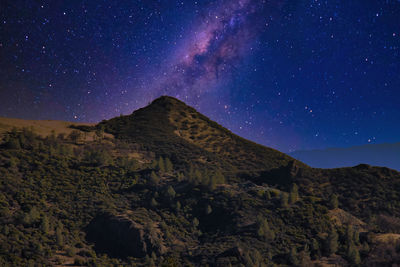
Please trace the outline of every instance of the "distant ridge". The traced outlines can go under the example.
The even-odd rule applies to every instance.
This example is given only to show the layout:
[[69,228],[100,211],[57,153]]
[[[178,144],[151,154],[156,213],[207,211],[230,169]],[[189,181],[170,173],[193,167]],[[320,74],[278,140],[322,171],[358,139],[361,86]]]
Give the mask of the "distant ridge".
[[296,151],[290,154],[291,156],[313,167],[320,168],[331,168],[348,167],[357,165],[363,163],[375,166],[383,166],[400,171],[400,143],[395,143],[391,144],[371,144],[346,148],[331,148],[322,150]]

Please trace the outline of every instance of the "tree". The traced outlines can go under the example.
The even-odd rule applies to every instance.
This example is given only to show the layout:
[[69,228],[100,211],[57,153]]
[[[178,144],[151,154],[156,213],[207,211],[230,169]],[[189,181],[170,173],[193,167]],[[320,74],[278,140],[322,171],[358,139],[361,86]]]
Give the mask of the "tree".
[[178,200],[176,203],[176,210],[177,212],[181,210],[181,204]]
[[330,208],[333,209],[337,209],[339,204],[338,197],[336,194],[332,194],[330,200]]
[[269,225],[267,219],[262,217],[263,216],[259,216],[257,219],[257,227],[258,225],[257,232],[258,236],[263,238],[267,240],[271,240],[275,239],[275,233],[271,230]]
[[196,218],[194,218],[192,222],[193,227],[196,228],[197,228],[199,224],[199,220]]
[[182,173],[177,173],[176,177],[178,182],[180,182],[184,180],[184,174]]
[[214,175],[214,178],[217,184],[221,184],[225,183],[225,178],[221,171],[217,170]]
[[60,222],[57,227],[56,230],[56,237],[57,245],[61,247],[64,245],[64,237],[62,231],[63,233],[63,226],[61,222]]
[[212,211],[212,209],[210,205],[207,205],[206,210],[206,214],[209,215]]
[[9,165],[12,169],[13,168],[17,167],[18,162],[17,158],[13,157],[10,157],[9,161]]
[[311,241],[311,250],[314,258],[314,256],[317,256],[317,258],[320,254],[320,246],[319,242],[315,239],[313,238]]
[[165,170],[167,173],[171,173],[173,170],[173,165],[169,158],[165,158]]
[[217,183],[216,178],[217,177],[213,176],[209,179],[208,184],[208,189],[211,191],[215,190],[216,188]]
[[354,244],[354,231],[352,225],[348,225],[347,229],[346,230],[346,240],[347,246],[350,246],[350,244]]
[[354,243],[357,245],[360,244],[359,231],[357,230],[355,230],[353,236]]
[[309,250],[306,248],[298,254],[298,265],[301,266],[307,267],[308,266],[313,266],[312,261],[311,259]]
[[94,165],[99,166],[108,165],[112,163],[113,159],[109,152],[105,150],[102,150],[98,151],[93,151],[87,152],[85,156],[85,160]]
[[265,191],[265,194],[264,195],[266,200],[270,200],[271,199],[271,195],[269,190]]
[[297,202],[298,198],[298,186],[295,184],[293,184],[290,191],[289,198],[289,203],[291,204],[295,204],[293,203]]
[[157,164],[158,170],[162,173],[166,172],[165,171],[165,167],[164,160],[161,156],[158,161],[158,166]]
[[348,252],[347,254],[348,258],[352,264],[357,265],[359,265],[361,261],[359,252],[358,248],[353,244],[355,243],[351,243],[349,247],[348,248]]
[[338,249],[338,234],[336,230],[332,227],[331,228],[326,241],[326,249],[329,255],[332,255],[336,253]]
[[158,205],[157,201],[153,198],[152,197],[150,204],[152,207],[156,207]]
[[10,137],[10,138],[6,144],[6,147],[9,149],[20,149],[21,147],[21,145],[19,139],[15,137]]
[[155,186],[158,185],[160,179],[154,171],[152,171],[150,176],[150,180],[149,180],[151,185]]
[[288,206],[288,194],[285,192],[281,192],[280,199],[281,207],[283,208],[287,208]]
[[291,264],[295,266],[298,265],[299,261],[298,259],[297,250],[295,247],[292,247],[289,254],[289,260]]
[[172,186],[168,186],[166,193],[167,198],[171,199],[170,200],[175,198],[176,194],[176,193]]
[[40,227],[43,233],[47,234],[49,231],[49,221],[47,216],[45,214],[42,218],[41,222],[41,226]]

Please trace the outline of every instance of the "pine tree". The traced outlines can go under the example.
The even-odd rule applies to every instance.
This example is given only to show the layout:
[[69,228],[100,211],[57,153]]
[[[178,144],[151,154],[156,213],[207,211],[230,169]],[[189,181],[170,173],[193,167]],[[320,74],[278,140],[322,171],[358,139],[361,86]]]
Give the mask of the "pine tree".
[[181,204],[178,200],[176,203],[176,210],[178,213],[181,209]]
[[56,229],[56,237],[57,245],[61,247],[64,245],[64,237],[62,231],[63,233],[63,225],[60,223],[59,223]]
[[354,244],[354,231],[352,225],[348,225],[347,229],[346,230],[346,242],[347,246],[351,246],[349,245]]
[[173,165],[169,158],[165,158],[165,169],[167,173],[172,173],[173,169]]
[[332,194],[330,200],[330,205],[331,209],[337,209],[339,204],[338,198],[336,194]]
[[269,190],[267,190],[264,195],[266,200],[270,200],[271,198],[271,194]]
[[217,184],[224,184],[226,181],[224,176],[221,171],[217,170],[214,175],[215,180]]
[[275,239],[275,233],[271,230],[269,225],[267,219],[262,217],[263,216],[259,216],[257,219],[257,225],[258,227],[257,232],[258,236],[262,237],[267,240],[271,240]]
[[206,214],[209,215],[212,211],[212,209],[210,205],[207,205],[206,210]]
[[348,258],[352,264],[357,265],[359,265],[361,261],[359,252],[358,248],[353,244],[355,243],[351,243],[349,247],[348,248]]
[[282,209],[283,208],[287,208],[288,206],[288,194],[285,192],[281,192],[280,199]]
[[166,193],[167,198],[171,199],[170,200],[175,198],[176,194],[176,193],[172,186],[168,186]]
[[153,198],[152,197],[150,204],[152,207],[156,207],[158,205],[157,201]]
[[150,184],[154,186],[158,185],[160,179],[154,171],[152,171],[150,177]]
[[315,239],[313,238],[311,241],[311,250],[313,255],[316,256],[314,255],[319,256],[320,254],[320,246],[319,242]]
[[203,176],[200,170],[196,169],[194,172],[194,174],[192,182],[193,185],[199,185],[203,180]]
[[49,231],[49,221],[47,216],[45,214],[42,218],[41,222],[41,226],[40,227],[43,233],[47,234]]
[[359,231],[357,230],[355,230],[353,236],[354,236],[353,239],[355,244],[358,245],[360,244]]
[[199,220],[196,218],[194,218],[192,222],[193,227],[196,228],[197,228],[199,224]]
[[6,142],[6,147],[10,149],[20,149],[21,147],[20,141],[16,138],[15,137],[11,137],[7,143]]
[[158,170],[162,173],[166,172],[165,171],[165,166],[164,161],[162,157],[160,157],[158,161]]
[[292,204],[293,204],[298,201],[298,186],[295,184],[293,184],[290,191],[289,198],[289,203]]
[[289,254],[289,260],[291,264],[295,266],[298,265],[299,261],[298,262],[297,249],[294,247],[292,247]]
[[208,188],[211,192],[212,191],[216,189],[217,182],[217,178],[214,176],[213,176],[209,179],[208,184]]
[[336,253],[338,249],[338,234],[336,230],[332,227],[328,235],[327,241],[326,245],[328,246],[326,248],[329,255],[332,255]]

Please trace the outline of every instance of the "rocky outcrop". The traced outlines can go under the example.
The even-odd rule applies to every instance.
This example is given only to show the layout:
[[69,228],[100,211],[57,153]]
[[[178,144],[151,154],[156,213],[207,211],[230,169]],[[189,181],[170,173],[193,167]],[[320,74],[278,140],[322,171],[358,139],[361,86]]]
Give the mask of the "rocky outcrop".
[[89,242],[93,242],[95,246],[94,247],[97,253],[105,253],[112,257],[124,258],[129,257],[141,258],[152,254],[153,252],[160,255],[166,252],[166,248],[163,244],[162,234],[152,221],[145,225],[140,224],[126,217],[106,213],[102,213],[95,217],[86,228],[87,238]]

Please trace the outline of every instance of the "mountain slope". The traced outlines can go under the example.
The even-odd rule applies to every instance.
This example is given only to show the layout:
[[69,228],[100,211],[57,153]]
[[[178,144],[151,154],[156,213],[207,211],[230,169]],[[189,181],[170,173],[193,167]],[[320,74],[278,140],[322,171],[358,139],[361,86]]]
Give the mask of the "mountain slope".
[[400,173],[391,169],[361,165],[350,168],[328,169],[311,168],[277,151],[254,144],[235,135],[179,101],[168,97],[156,99],[151,105],[128,115],[101,122],[95,126],[75,126],[70,135],[40,135],[30,128],[16,129],[6,132],[0,144],[0,265],[5,266],[222,266],[320,266],[326,264],[337,266],[392,266],[400,261],[399,245],[400,223]]
[[148,106],[138,110],[130,115],[118,117],[110,120],[101,122],[97,127],[104,127],[105,131],[114,135],[118,138],[139,144],[145,149],[151,150],[159,156],[165,156],[169,157],[179,164],[187,165],[188,161],[193,164],[216,167],[235,173],[265,170],[269,170],[287,164],[294,159],[276,150],[259,145],[238,136],[209,119],[184,103],[172,97],[163,96],[155,100]]
[[393,144],[371,144],[347,148],[333,148],[322,150],[301,151],[297,151],[289,154],[293,157],[308,164],[313,167],[320,168],[334,168],[355,166],[362,163],[377,166],[383,166],[400,171],[400,143],[395,143]]
[[61,133],[67,135],[69,134],[74,130],[69,126],[74,125],[82,125],[90,127],[96,125],[93,123],[76,123],[64,121],[50,120],[27,120],[21,119],[0,117],[0,136],[5,133],[12,130],[14,128],[22,128],[24,127],[29,128],[33,127],[35,130],[35,132],[45,137],[51,135],[53,131],[57,135]]

